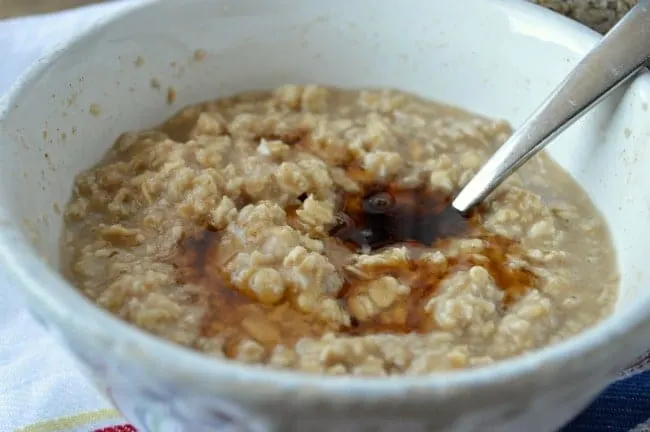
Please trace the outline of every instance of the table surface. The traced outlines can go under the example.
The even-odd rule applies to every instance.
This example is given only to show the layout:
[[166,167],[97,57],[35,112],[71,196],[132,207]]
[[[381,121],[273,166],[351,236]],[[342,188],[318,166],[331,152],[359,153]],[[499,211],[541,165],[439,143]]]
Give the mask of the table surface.
[[5,18],[35,14],[39,14],[48,13],[60,10],[82,6],[100,2],[102,0],[0,0],[0,19]]

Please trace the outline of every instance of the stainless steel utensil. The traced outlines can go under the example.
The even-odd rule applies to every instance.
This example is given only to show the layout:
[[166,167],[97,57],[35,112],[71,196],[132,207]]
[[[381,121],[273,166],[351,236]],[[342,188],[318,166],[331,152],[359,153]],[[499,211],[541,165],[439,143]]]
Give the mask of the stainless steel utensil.
[[640,0],[617,25],[612,28],[604,37],[580,62],[537,110],[494,154],[460,192],[453,201],[452,206],[461,213],[465,213],[483,200],[510,175],[544,147],[554,138],[593,107],[612,91],[636,73],[650,56],[650,0]]

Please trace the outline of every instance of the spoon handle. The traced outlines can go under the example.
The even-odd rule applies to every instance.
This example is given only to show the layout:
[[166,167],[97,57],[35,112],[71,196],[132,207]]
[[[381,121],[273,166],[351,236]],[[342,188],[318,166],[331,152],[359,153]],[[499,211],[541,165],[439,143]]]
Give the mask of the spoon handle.
[[578,119],[592,107],[641,68],[650,56],[650,0],[640,0],[615,27],[610,30],[601,40],[579,63],[536,111],[494,154],[460,192],[452,203],[455,209],[464,213],[483,200],[512,173],[543,148],[550,141]]

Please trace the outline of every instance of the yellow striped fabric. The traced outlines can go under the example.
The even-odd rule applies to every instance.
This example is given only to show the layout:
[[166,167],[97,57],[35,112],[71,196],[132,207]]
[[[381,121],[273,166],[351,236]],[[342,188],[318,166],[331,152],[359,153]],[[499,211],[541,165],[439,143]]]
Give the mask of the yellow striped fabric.
[[121,418],[120,414],[117,410],[111,409],[101,409],[103,410],[92,411],[41,422],[18,429],[14,432],[59,432],[66,431],[96,422],[116,419],[117,420]]

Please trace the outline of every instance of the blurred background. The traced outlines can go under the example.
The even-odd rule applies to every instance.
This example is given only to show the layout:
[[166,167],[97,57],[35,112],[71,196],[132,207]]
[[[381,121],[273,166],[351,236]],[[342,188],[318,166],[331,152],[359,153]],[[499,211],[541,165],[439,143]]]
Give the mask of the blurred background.
[[[550,8],[581,22],[600,32],[605,32],[623,15],[635,4],[637,0],[529,0]],[[0,19],[18,16],[47,13],[70,8],[101,2],[101,0],[0,0]]]
[[26,15],[48,13],[64,9],[72,8],[101,2],[101,0],[0,0],[0,19]]

